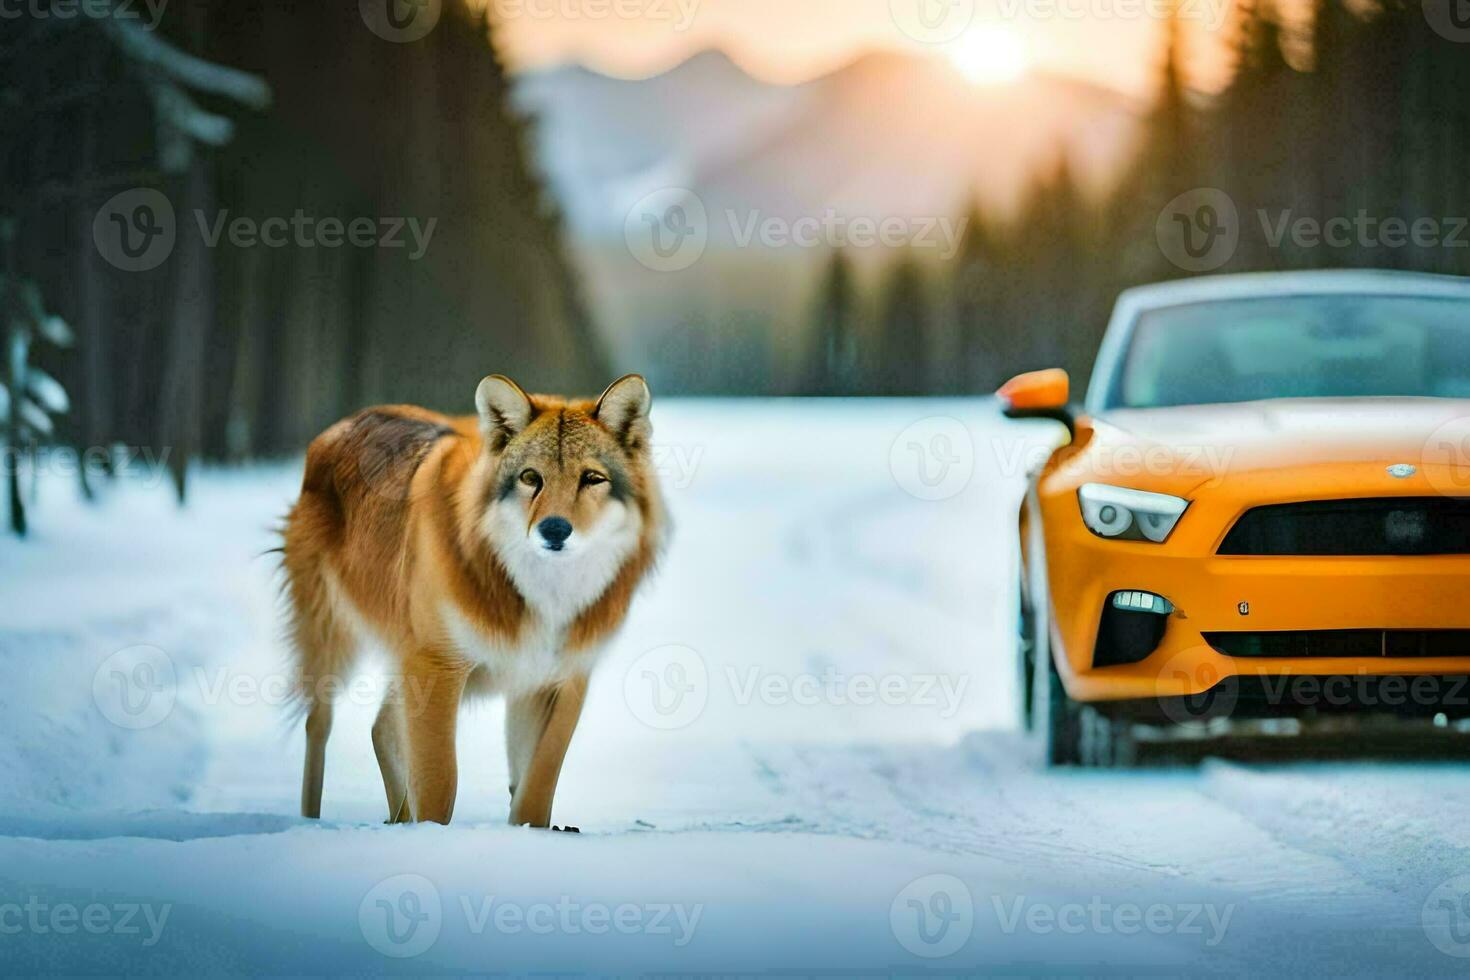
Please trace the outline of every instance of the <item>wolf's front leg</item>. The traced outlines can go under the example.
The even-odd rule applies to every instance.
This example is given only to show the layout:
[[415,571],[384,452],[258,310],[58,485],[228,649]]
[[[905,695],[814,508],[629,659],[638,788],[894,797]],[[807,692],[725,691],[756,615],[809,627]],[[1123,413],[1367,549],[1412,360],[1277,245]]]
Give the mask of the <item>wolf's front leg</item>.
[[408,743],[410,793],[414,820],[448,824],[452,816],[457,790],[456,731],[458,713],[469,670],[468,665],[428,652],[421,652],[405,659],[403,680],[402,706]]
[[565,755],[580,716],[587,689],[587,677],[576,677],[558,686],[513,699],[507,709],[507,746],[513,784],[509,823],[544,828],[549,827],[554,794]]

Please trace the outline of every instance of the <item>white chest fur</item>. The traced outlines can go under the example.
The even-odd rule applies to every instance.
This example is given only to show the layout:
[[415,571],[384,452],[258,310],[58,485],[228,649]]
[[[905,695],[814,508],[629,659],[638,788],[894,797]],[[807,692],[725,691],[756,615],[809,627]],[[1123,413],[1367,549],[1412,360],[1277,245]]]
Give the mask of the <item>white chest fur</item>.
[[590,671],[595,662],[598,650],[580,651],[571,655],[565,651],[566,624],[557,625],[536,617],[526,622],[515,641],[499,642],[481,630],[450,603],[446,603],[441,613],[449,639],[461,655],[485,668],[487,690],[514,696],[549,686]]

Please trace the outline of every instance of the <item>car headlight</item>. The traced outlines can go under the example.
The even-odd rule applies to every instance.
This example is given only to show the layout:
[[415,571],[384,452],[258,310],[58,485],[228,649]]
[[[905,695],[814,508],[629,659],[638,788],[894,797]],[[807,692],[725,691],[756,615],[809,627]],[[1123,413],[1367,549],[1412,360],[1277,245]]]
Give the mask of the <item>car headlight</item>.
[[1084,522],[1093,533],[1105,538],[1133,540],[1146,540],[1158,543],[1165,541],[1188,506],[1188,501],[1171,495],[1141,491],[1104,484],[1090,483],[1079,487],[1078,495]]

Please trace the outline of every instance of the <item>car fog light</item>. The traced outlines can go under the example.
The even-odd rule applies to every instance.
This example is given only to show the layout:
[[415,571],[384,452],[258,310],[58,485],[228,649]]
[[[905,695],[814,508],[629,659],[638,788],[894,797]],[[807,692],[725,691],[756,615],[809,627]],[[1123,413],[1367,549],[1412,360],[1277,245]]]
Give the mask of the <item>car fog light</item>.
[[1168,615],[1176,609],[1170,601],[1154,593],[1138,590],[1125,590],[1112,593],[1103,607],[1093,653],[1093,667],[1105,667],[1135,664],[1144,661],[1158,649],[1169,624]]
[[1112,595],[1112,607],[1122,610],[1154,613],[1162,615],[1169,615],[1175,610],[1173,604],[1164,597],[1146,591],[1118,591]]

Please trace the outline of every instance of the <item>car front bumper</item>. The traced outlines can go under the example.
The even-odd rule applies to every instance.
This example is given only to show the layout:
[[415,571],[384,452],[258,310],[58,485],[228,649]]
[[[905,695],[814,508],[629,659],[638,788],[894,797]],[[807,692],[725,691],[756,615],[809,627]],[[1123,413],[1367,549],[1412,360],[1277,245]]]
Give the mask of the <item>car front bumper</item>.
[[[1459,654],[1457,642],[1426,644],[1434,656],[1231,656],[1209,645],[1207,633],[1306,631],[1470,631],[1470,555],[1362,557],[1223,556],[1215,554],[1225,534],[1244,510],[1267,503],[1355,496],[1424,496],[1436,491],[1420,478],[1385,487],[1380,465],[1349,479],[1336,469],[1329,486],[1314,487],[1311,475],[1297,477],[1290,489],[1277,478],[1240,481],[1199,494],[1169,540],[1162,544],[1101,539],[1084,527],[1074,493],[1054,493],[1043,505],[1054,643],[1063,684],[1074,699],[1090,702],[1199,695],[1232,678],[1371,676],[1439,676],[1470,674],[1470,644]],[[1096,668],[1093,659],[1101,616],[1112,592],[1137,589],[1163,596],[1174,605],[1158,647],[1141,662]],[[1405,647],[1396,643],[1382,647],[1388,654]]]

